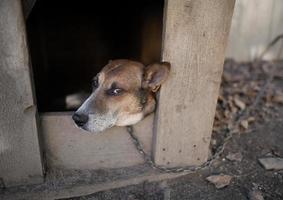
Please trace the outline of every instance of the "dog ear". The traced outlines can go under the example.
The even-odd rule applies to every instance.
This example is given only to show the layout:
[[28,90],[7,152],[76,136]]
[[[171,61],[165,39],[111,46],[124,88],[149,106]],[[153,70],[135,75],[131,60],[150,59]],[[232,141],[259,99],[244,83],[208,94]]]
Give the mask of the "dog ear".
[[151,64],[145,68],[145,71],[143,79],[142,87],[146,89],[147,88],[149,88],[152,92],[156,92],[160,87],[166,80],[168,78],[171,66],[169,62],[161,62],[159,63],[155,63]]

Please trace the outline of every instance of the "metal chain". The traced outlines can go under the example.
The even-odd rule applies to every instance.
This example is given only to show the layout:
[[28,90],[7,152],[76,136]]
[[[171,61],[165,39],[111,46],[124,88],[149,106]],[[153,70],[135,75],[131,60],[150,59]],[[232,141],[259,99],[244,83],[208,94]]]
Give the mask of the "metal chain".
[[135,146],[139,153],[143,156],[145,163],[146,164],[150,166],[151,168],[156,169],[162,172],[169,173],[179,173],[184,172],[188,173],[197,171],[198,170],[206,168],[204,167],[209,167],[214,160],[218,159],[221,153],[223,152],[226,142],[231,139],[232,135],[231,133],[227,138],[226,136],[226,138],[222,145],[218,146],[218,147],[215,154],[209,159],[206,162],[199,166],[195,167],[176,167],[170,168],[162,166],[159,166],[155,164],[150,155],[149,155],[145,152],[143,147],[136,135],[134,134],[134,130],[132,126],[127,126],[127,131],[131,137],[132,140]]

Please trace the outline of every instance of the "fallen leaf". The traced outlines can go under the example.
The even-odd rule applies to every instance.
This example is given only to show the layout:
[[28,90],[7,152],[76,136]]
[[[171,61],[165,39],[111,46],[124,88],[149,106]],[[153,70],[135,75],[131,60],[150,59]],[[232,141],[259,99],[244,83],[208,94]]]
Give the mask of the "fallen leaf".
[[258,91],[262,88],[259,86],[259,82],[255,81],[252,81],[251,83],[251,87],[252,87],[254,91]]
[[264,200],[264,196],[263,198],[262,193],[258,190],[254,190],[256,191],[250,191],[248,194],[249,200]]
[[223,188],[229,185],[231,181],[232,177],[232,176],[220,174],[221,175],[213,175],[206,178],[206,180],[214,184],[217,189]]
[[235,115],[238,111],[239,110],[235,107],[233,107],[231,111],[232,111],[233,115]]
[[232,161],[236,161],[240,162],[241,161],[243,157],[241,153],[239,152],[237,153],[230,153],[225,157],[229,160]]
[[224,115],[227,119],[228,118],[231,116],[231,113],[227,110],[224,111]]
[[242,120],[240,123],[241,127],[245,129],[249,129],[248,128],[249,123],[248,120]]
[[255,121],[255,117],[250,117],[246,120],[249,122],[254,122]]
[[273,99],[274,93],[272,90],[268,90],[267,92],[266,90],[265,101],[267,103],[273,103]]
[[233,99],[236,106],[242,110],[244,110],[246,108],[246,104],[238,98],[236,97]]
[[283,93],[279,93],[281,94],[275,94],[277,95],[273,96],[272,101],[276,103],[283,104]]
[[267,170],[282,170],[283,168],[283,158],[275,157],[268,157],[266,158],[262,158],[258,159],[260,164]]

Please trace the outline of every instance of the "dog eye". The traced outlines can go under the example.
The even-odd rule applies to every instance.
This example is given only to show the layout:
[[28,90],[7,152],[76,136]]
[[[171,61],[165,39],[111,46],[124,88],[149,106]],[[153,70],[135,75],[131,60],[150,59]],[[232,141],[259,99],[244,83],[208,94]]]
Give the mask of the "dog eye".
[[112,88],[108,90],[107,89],[107,94],[111,96],[116,96],[120,95],[123,91],[122,89],[118,88]]

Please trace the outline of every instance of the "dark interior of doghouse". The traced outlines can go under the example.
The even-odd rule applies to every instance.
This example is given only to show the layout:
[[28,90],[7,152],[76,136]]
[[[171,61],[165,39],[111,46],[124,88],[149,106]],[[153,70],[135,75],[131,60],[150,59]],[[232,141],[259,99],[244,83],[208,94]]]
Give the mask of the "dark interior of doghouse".
[[37,101],[39,112],[75,110],[78,105],[78,101],[74,100],[74,105],[68,106],[65,99],[72,96],[76,99],[83,100],[91,90],[90,82],[93,76],[100,71],[109,60],[122,58],[133,59],[148,64],[160,60],[162,35],[163,8],[164,4],[163,0],[138,0],[134,1],[124,0],[93,1],[45,0],[37,0],[32,10],[27,19],[27,30]]

